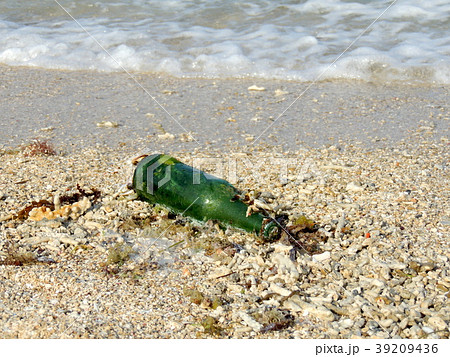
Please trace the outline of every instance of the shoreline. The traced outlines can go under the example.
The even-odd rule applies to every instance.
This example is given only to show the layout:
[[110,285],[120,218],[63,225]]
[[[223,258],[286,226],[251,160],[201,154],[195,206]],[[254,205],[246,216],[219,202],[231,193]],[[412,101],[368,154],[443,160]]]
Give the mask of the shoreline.
[[[128,145],[155,150],[207,150],[216,146],[229,151],[274,148],[294,151],[299,148],[354,145],[366,149],[395,146],[399,142],[421,137],[437,141],[448,136],[448,123],[447,108],[448,87],[440,86],[393,84],[389,85],[350,81],[327,81],[314,84],[288,81],[252,79],[182,79],[166,76],[138,73],[132,73],[138,84],[125,73],[106,73],[83,71],[50,70],[33,68],[0,66],[0,79],[2,86],[0,97],[3,110],[0,116],[0,144],[12,148],[25,144],[34,138],[51,141],[58,149],[70,152],[83,147]],[[118,123],[119,127],[97,127],[102,122]],[[252,85],[265,90],[248,90]]]

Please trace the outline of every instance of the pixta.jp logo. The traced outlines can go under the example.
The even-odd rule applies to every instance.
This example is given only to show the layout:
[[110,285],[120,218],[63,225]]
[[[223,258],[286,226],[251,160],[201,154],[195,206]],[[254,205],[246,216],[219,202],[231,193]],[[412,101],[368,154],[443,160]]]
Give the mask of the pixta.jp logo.
[[[154,172],[162,165],[167,161],[171,159],[170,156],[163,156],[148,166],[146,171],[147,175],[147,191],[149,194],[153,194],[154,190],[159,188],[168,182],[171,178],[171,169],[172,165],[166,165],[164,175],[161,179],[161,175],[156,175],[159,177],[155,177]],[[156,178],[159,180],[155,183]]]

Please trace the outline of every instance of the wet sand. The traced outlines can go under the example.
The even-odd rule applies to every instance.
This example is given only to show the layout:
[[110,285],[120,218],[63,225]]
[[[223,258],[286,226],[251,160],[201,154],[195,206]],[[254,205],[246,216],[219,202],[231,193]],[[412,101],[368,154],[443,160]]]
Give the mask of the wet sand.
[[[391,147],[402,141],[414,140],[417,135],[426,134],[429,139],[436,140],[447,137],[449,128],[448,87],[400,84],[391,85],[348,81],[321,82],[313,84],[284,81],[249,79],[183,79],[147,74],[133,74],[134,79],[123,73],[71,72],[1,66],[0,71],[0,100],[2,111],[0,115],[0,145],[14,148],[35,138],[48,139],[63,151],[89,146],[103,145],[114,147],[120,144],[160,151],[206,149],[210,147],[222,147],[234,152],[253,148],[281,147],[289,150],[326,145],[352,144],[362,148]],[[115,128],[98,127],[97,123],[104,121],[116,122],[119,126]],[[266,89],[261,91],[247,90],[252,86]]]

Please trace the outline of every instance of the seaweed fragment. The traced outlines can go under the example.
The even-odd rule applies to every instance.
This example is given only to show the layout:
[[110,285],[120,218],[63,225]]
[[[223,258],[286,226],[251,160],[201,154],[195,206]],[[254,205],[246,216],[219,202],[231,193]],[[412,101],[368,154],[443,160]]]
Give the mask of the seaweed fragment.
[[152,270],[156,270],[159,266],[157,262],[151,262],[145,261],[138,263],[125,264],[130,260],[132,255],[137,253],[131,246],[123,242],[117,243],[108,250],[108,254],[106,260],[100,263],[101,270],[108,276],[112,276],[130,279],[131,282],[136,282],[143,279],[147,271]]
[[63,195],[59,197],[61,204],[72,204],[79,201],[83,198],[86,197],[92,199],[93,203],[94,203],[99,199],[101,195],[101,191],[97,189],[93,188],[90,188],[91,192],[86,192],[77,182],[77,188],[78,192],[76,192],[70,195]]
[[211,297],[207,296],[198,290],[189,288],[184,288],[183,291],[183,295],[187,297],[188,297],[191,302],[204,308],[212,309],[214,310],[223,305],[224,304],[224,300],[219,296],[213,296]]
[[199,291],[195,289],[184,288],[183,291],[183,295],[189,298],[191,302],[197,305],[200,305],[204,299],[204,295]]
[[223,305],[224,302],[223,301],[220,297],[214,297],[212,301],[211,302],[211,308],[214,310],[218,308],[218,307]]
[[[101,191],[92,187],[90,193],[81,188],[79,184],[77,184],[77,188],[78,192],[76,192],[70,195],[63,195],[59,197],[60,204],[73,204],[80,201],[85,197],[91,199],[94,204],[101,196]],[[55,209],[55,204],[47,200],[43,199],[38,201],[34,201],[21,210],[16,214],[11,216],[11,219],[15,219],[24,220],[28,218],[31,211],[35,208],[45,207],[52,211],[56,210]]]
[[43,207],[47,207],[51,210],[55,209],[54,203],[44,199],[39,201],[34,201],[23,209],[18,212],[14,217],[13,215],[13,219],[25,220],[29,217],[29,213],[35,208]]
[[260,332],[265,333],[271,331],[279,331],[287,328],[292,325],[292,322],[290,321],[280,321],[282,322],[278,322],[270,323],[266,325],[262,328]]
[[222,253],[226,255],[234,255],[235,251],[232,243],[222,237],[218,235],[210,234],[204,234],[196,239],[196,240],[192,242],[191,246],[195,249],[204,250],[204,254],[211,257],[216,258]]
[[38,139],[34,139],[31,143],[27,145],[22,147],[21,150],[24,155],[25,156],[29,157],[38,156],[49,156],[56,155],[56,152],[52,145],[47,141],[41,141]]
[[208,316],[202,320],[200,324],[203,328],[205,333],[216,336],[222,336],[224,333],[224,329],[219,325],[217,320],[213,317],[212,316]]
[[295,257],[297,251],[304,251],[311,255],[321,253],[320,244],[326,241],[327,238],[320,232],[319,227],[314,221],[304,216],[300,216],[290,225],[285,226],[281,235],[281,240],[291,244],[293,246],[293,250],[291,253],[291,259]]
[[127,261],[130,259],[130,255],[135,253],[135,252],[131,246],[124,243],[116,243],[114,246],[109,249],[107,258],[104,265],[109,265],[116,264],[120,267],[122,265]]
[[316,226],[313,220],[307,218],[307,217],[303,215],[299,217],[292,223],[294,223],[293,228],[300,230],[312,232],[316,231],[315,230],[315,226]]
[[133,230],[137,228],[141,229],[145,229],[149,227],[152,223],[158,220],[158,216],[154,216],[140,217],[142,216],[136,214],[129,217],[120,223],[119,228],[124,231],[129,231]]
[[293,325],[294,317],[288,312],[283,310],[275,309],[269,309],[262,312],[257,312],[252,314],[252,317],[261,324],[263,325],[260,332],[265,333],[271,331],[279,331],[287,328]]

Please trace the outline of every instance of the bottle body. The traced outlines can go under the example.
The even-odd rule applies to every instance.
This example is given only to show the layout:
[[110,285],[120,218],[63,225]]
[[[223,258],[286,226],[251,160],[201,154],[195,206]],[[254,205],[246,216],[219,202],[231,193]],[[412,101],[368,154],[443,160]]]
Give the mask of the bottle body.
[[136,167],[133,178],[133,187],[139,198],[146,201],[159,204],[176,213],[188,216],[198,221],[216,220],[227,226],[239,228],[249,232],[260,234],[265,238],[273,237],[279,232],[276,223],[258,213],[254,213],[247,217],[246,213],[249,206],[237,198],[238,191],[231,184],[226,181],[203,172],[185,164],[167,155],[156,154],[148,156],[141,160]]

